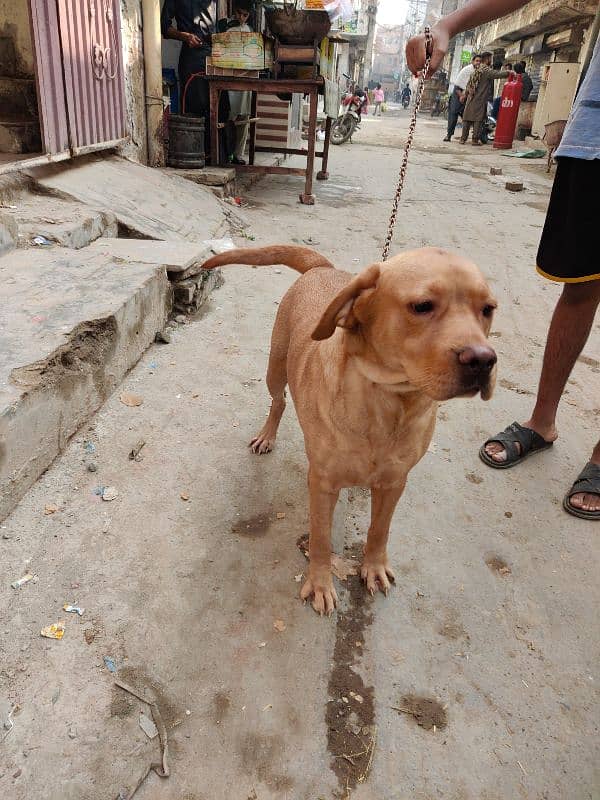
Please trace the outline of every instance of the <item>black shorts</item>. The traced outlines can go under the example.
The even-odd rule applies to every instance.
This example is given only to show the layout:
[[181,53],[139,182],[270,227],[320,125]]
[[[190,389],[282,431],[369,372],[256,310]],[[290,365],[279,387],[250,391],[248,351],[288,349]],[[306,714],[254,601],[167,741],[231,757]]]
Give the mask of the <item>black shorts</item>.
[[600,279],[600,254],[598,250],[600,226],[600,159],[588,160],[560,156],[557,168],[544,228],[537,256],[537,268],[539,273],[550,280],[566,283],[576,283]]

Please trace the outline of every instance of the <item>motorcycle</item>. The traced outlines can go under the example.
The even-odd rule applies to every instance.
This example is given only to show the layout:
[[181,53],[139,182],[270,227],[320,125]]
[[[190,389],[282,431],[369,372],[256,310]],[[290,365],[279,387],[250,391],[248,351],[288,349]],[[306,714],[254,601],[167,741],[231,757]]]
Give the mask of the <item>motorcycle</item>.
[[401,103],[403,108],[406,109],[409,107],[410,103],[410,96],[406,95],[402,97]]
[[335,145],[340,145],[351,139],[352,136],[360,124],[361,118],[361,111],[365,103],[365,97],[354,93],[346,95],[342,102],[347,107],[345,113],[339,116],[332,126],[331,131],[331,143]]
[[488,102],[488,115],[485,121],[482,129],[481,138],[482,143],[487,144],[489,141],[493,141],[495,137],[495,132],[497,121],[493,115],[492,104]]

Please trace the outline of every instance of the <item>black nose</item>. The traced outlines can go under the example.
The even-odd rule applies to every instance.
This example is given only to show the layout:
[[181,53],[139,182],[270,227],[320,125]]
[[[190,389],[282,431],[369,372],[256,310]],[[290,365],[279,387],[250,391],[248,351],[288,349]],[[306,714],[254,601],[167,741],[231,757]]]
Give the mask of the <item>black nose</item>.
[[497,356],[494,350],[486,345],[474,345],[463,348],[458,354],[459,362],[474,374],[485,374],[490,372],[493,368],[497,361]]

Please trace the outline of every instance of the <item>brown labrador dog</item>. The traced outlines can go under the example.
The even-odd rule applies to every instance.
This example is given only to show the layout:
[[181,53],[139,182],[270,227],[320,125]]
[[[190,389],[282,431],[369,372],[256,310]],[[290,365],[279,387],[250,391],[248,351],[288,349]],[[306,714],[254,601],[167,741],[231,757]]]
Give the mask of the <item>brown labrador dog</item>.
[[302,274],[280,303],[272,337],[267,383],[272,400],[268,420],[250,446],[258,455],[271,451],[285,406],[285,388],[289,385],[304,436],[309,465],[310,531],[308,576],[300,592],[303,600],[310,598],[318,613],[332,613],[337,601],[331,570],[331,529],[334,510],[341,488],[356,486],[370,487],[372,514],[361,572],[369,592],[387,592],[394,577],[387,558],[387,543],[392,516],[406,484],[408,473],[425,454],[433,435],[439,402],[455,397],[492,397],[497,356],[487,340],[496,303],[477,266],[457,255],[433,247],[403,253],[386,262],[373,264],[357,275],[337,270],[325,257],[305,247],[277,246],[256,249],[232,250],[207,261],[205,269],[230,264],[265,265],[286,264]]

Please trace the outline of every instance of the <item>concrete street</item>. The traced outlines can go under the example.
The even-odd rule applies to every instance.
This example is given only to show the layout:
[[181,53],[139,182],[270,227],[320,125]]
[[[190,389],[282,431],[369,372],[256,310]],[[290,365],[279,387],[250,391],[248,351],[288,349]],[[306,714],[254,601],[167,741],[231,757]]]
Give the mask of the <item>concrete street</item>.
[[[499,355],[499,385],[492,401],[460,400],[443,404],[432,448],[411,475],[393,522],[390,555],[398,579],[389,597],[369,597],[355,575],[336,582],[341,608],[332,618],[320,618],[297,598],[307,562],[296,542],[309,530],[303,436],[289,403],[274,453],[258,458],[246,448],[269,408],[264,378],[276,305],[297,275],[287,268],[224,267],[225,282],[198,317],[177,328],[171,343],[153,345],[94,417],[0,527],[0,698],[18,706],[11,731],[0,730],[0,793],[15,800],[108,800],[128,796],[161,748],[139,728],[139,712],[151,709],[113,684],[115,677],[155,698],[168,731],[170,778],[148,774],[135,800],[595,800],[599,799],[599,525],[565,515],[561,499],[587,460],[600,429],[600,318],[569,383],[559,415],[560,439],[551,451],[535,456],[514,470],[490,471],[476,456],[482,441],[514,420],[526,421],[533,401],[549,318],[560,289],[535,274],[535,257],[551,183],[544,162],[507,158],[488,147],[442,143],[446,121],[420,117],[393,251],[433,244],[458,251],[478,262],[500,301],[492,341]],[[299,206],[300,178],[268,176],[244,192],[250,240],[233,236],[239,246],[285,242],[310,243],[341,267],[357,272],[380,257],[408,120],[408,113],[393,111],[382,118],[365,120],[353,143],[332,150],[329,182],[316,184],[317,205]],[[359,488],[343,492],[336,514],[334,543],[337,554],[352,558],[365,538],[369,516],[368,494]],[[62,641],[41,638],[40,629],[61,619],[67,623]],[[503,186],[509,178],[524,180],[525,192],[510,194]],[[18,590],[9,585],[28,571],[38,577]],[[104,501],[95,490],[115,486],[117,499]],[[64,602],[84,607],[83,617],[62,611]],[[145,441],[139,462],[127,456],[139,440]],[[123,392],[140,396],[142,405],[125,405]],[[503,176],[490,177],[490,166],[503,167]]]

